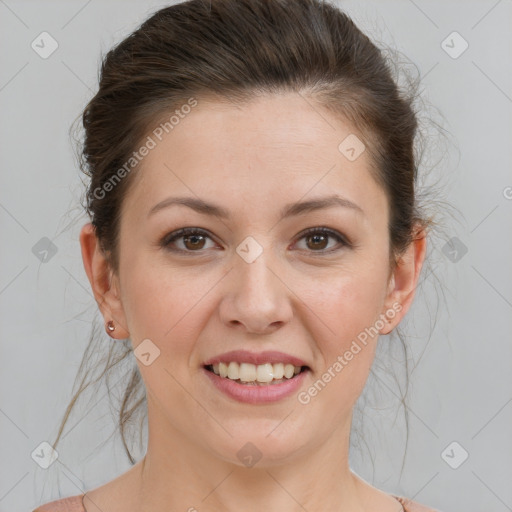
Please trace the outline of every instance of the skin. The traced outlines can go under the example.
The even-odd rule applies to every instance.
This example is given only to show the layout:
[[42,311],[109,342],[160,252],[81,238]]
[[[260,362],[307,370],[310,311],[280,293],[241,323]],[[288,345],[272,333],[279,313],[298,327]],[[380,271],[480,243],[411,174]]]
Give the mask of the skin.
[[[378,336],[369,339],[368,344],[306,405],[299,403],[296,394],[266,406],[239,403],[221,394],[202,373],[204,360],[230,350],[277,350],[303,358],[312,369],[301,389],[306,390],[348,349],[355,337],[398,303],[402,309],[378,331],[385,335],[398,325],[412,303],[426,248],[424,233],[413,242],[391,273],[389,264],[388,198],[369,173],[369,155],[367,151],[351,162],[337,149],[341,141],[356,130],[297,93],[259,97],[242,106],[199,98],[198,106],[145,157],[123,202],[119,246],[119,273],[112,272],[98,245],[91,224],[84,225],[80,237],[84,267],[105,321],[115,320],[114,338],[131,338],[134,349],[148,337],[161,353],[148,367],[136,359],[147,390],[149,433],[147,455],[125,474],[87,493],[84,503],[88,512],[197,510],[204,511],[366,511],[397,512],[403,509],[394,498],[370,485],[350,470],[348,460],[352,408],[364,387],[374,357]],[[365,214],[337,206],[281,220],[278,215],[285,204],[326,196],[335,193],[359,205]],[[148,218],[151,207],[170,196],[199,197],[227,208],[232,216],[229,220],[203,215],[181,205],[163,209]],[[175,240],[174,247],[190,252],[180,255],[158,245],[166,235],[183,227],[200,227],[211,236],[198,241]],[[354,246],[343,246],[333,238],[317,241],[299,236],[304,229],[325,226],[347,237]],[[235,250],[248,235],[254,238],[264,251],[253,263],[246,263]],[[248,469],[236,455],[249,440],[263,454],[258,464]]]

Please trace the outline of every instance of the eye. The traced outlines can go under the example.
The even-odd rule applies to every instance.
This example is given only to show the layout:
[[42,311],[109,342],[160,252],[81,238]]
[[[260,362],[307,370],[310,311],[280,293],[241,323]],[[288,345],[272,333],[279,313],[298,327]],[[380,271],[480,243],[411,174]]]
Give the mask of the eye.
[[344,246],[350,247],[351,245],[341,234],[328,228],[320,227],[311,228],[302,233],[302,234],[298,240],[305,239],[307,247],[309,242],[309,247],[314,249],[310,252],[321,253],[331,253],[336,251],[336,248],[325,250],[326,246],[328,246],[328,239],[331,238],[335,239],[338,243]]
[[[172,233],[164,238],[161,243],[163,247],[171,251],[184,252],[200,252],[205,247],[205,239],[211,239],[207,232],[197,228],[184,228]],[[179,239],[183,239],[184,248],[174,248],[170,246]]]
[[[206,231],[198,228],[183,228],[166,236],[161,242],[162,247],[170,251],[181,252],[201,252],[206,249],[206,239],[213,240]],[[335,252],[337,248],[331,248],[326,250],[329,238],[333,239],[342,246],[351,247],[350,243],[347,239],[337,232],[325,227],[311,228],[302,233],[298,239],[299,241],[305,238],[307,249],[311,252],[321,254]],[[178,241],[183,243],[182,247],[172,247]]]

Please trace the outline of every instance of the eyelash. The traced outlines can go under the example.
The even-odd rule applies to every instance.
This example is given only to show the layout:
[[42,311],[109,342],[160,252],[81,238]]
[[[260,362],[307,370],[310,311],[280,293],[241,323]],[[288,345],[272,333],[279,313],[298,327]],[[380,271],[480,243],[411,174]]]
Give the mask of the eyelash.
[[[186,236],[197,235],[203,236],[212,239],[207,232],[199,228],[183,228],[165,236],[161,242],[161,246],[165,249],[172,252],[189,254],[198,253],[200,254],[203,250],[194,251],[174,248],[170,248],[171,243]],[[344,237],[335,231],[325,227],[317,227],[313,228],[310,228],[305,231],[295,240],[298,241],[308,236],[315,234],[319,234],[333,238],[344,247],[352,248],[352,244]],[[332,253],[337,251],[341,248],[333,249],[332,248],[328,250],[310,251],[313,255],[323,255]]]

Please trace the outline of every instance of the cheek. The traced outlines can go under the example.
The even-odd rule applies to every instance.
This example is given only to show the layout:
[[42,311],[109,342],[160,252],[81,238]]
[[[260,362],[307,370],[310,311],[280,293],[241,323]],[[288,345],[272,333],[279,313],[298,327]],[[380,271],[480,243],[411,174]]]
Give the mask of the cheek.
[[308,327],[315,336],[315,342],[321,358],[316,361],[317,365],[315,375],[310,388],[306,389],[302,399],[310,397],[311,403],[330,426],[338,424],[346,418],[363,390],[373,362],[378,338],[378,329],[375,331],[375,323],[379,316],[381,306],[380,293],[374,281],[355,276],[341,278],[338,283],[333,283],[328,290],[317,296],[317,301],[312,296],[308,305],[315,313],[313,323]]
[[171,266],[158,266],[148,258],[146,262],[138,260],[136,264],[127,261],[124,267],[132,269],[126,273],[123,285],[123,304],[132,340],[135,346],[144,339],[149,338],[158,346],[162,353],[169,352],[173,354],[189,351],[186,340],[197,338],[202,328],[200,313],[202,304],[210,290],[219,279],[204,273],[199,280],[195,271],[184,272]]
[[337,376],[335,380],[339,383],[343,383],[341,393],[347,393],[347,398],[362,389],[372,363],[378,338],[378,328],[376,324],[382,309],[386,275],[384,268],[368,268],[342,272],[343,275],[336,280],[331,279],[322,286],[310,284],[305,292],[305,304],[314,314],[310,315],[312,324],[307,327],[314,335],[322,359],[318,361],[320,371],[330,370]]
[[330,279],[321,286],[318,281],[310,284],[309,289],[304,290],[305,302],[322,321],[323,319],[335,334],[344,337],[373,324],[378,317],[382,307],[385,287],[385,275],[380,279],[374,274],[364,271],[346,273],[338,279]]

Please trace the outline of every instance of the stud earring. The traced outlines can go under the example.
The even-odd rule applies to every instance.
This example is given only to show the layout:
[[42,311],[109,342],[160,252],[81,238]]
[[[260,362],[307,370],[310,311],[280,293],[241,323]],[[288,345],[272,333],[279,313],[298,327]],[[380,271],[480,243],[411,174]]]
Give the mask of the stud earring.
[[113,321],[111,320],[109,320],[106,325],[107,329],[109,332],[113,332],[115,330],[115,326]]

